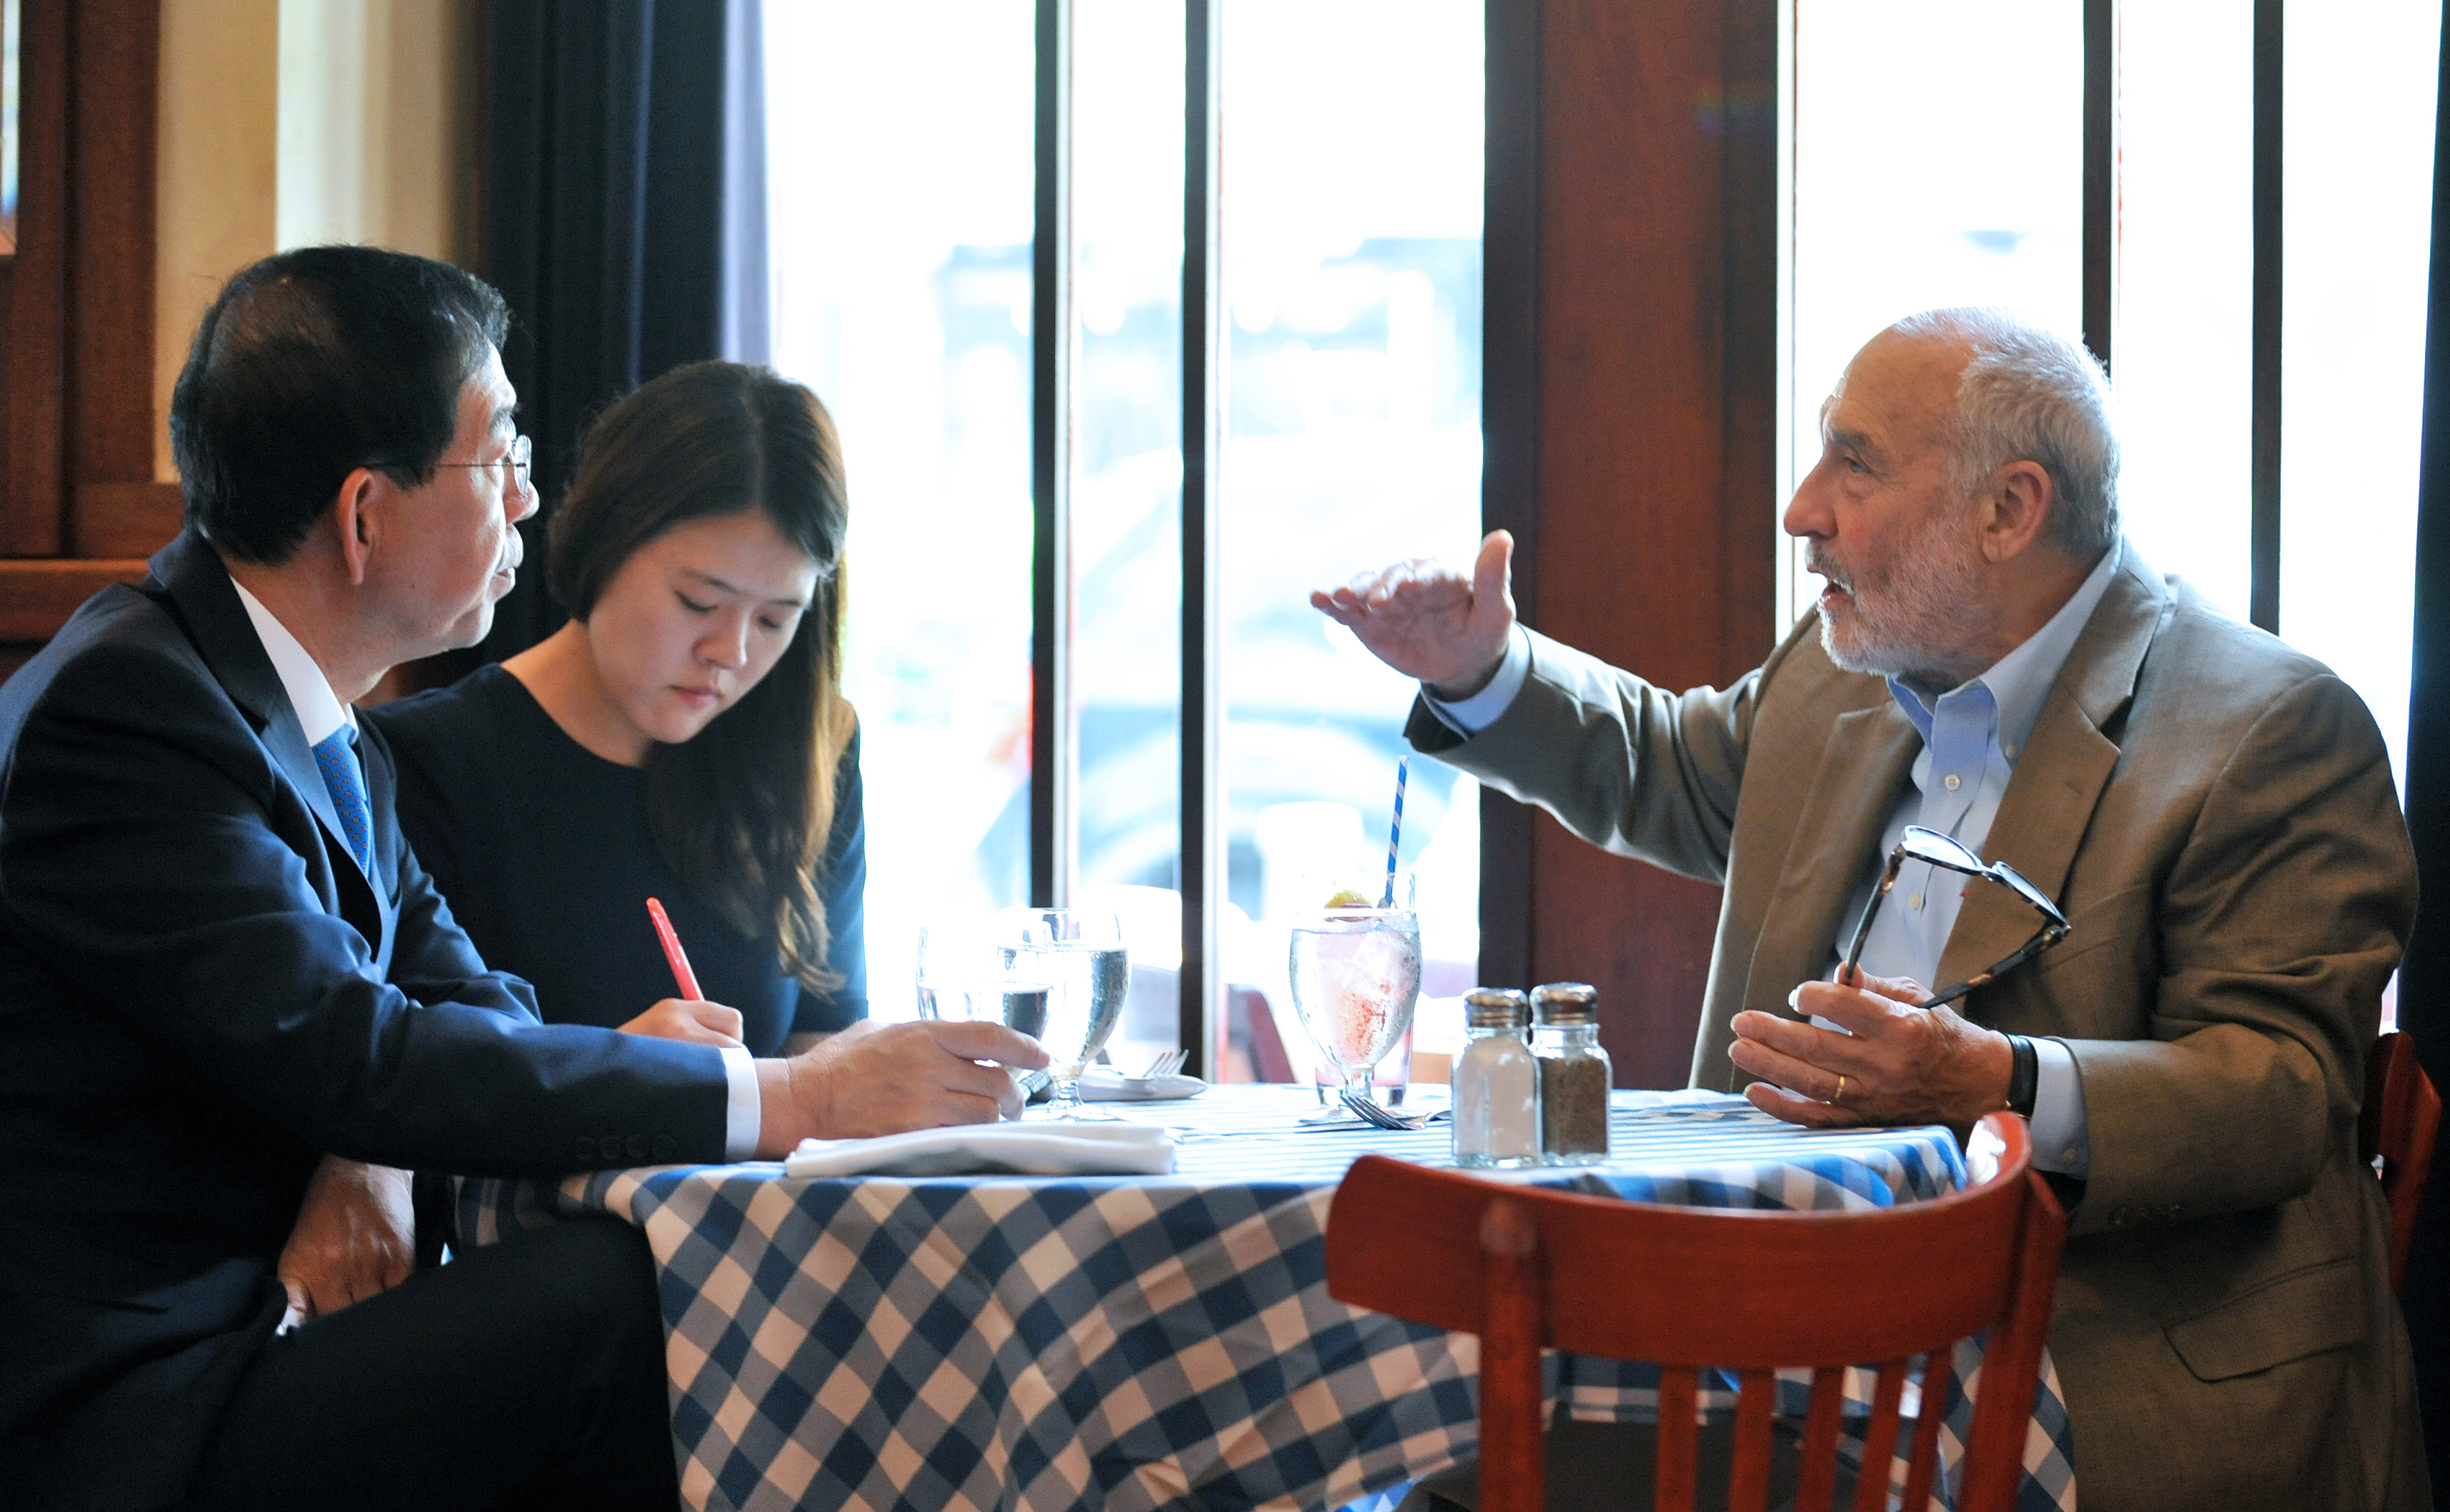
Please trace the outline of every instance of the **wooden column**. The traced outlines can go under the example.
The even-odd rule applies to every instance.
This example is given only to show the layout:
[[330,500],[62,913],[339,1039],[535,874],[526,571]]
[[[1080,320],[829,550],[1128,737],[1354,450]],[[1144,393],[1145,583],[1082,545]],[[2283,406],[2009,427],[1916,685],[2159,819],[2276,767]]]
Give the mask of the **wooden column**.
[[68,260],[67,166],[68,155],[69,27],[68,0],[25,0],[21,10],[19,195],[16,255],[0,260],[0,556],[56,555],[62,540],[66,274]]
[[152,394],[156,128],[160,22],[158,0],[24,0],[19,254],[0,263],[0,673],[14,669],[91,592],[107,583],[142,576],[144,555],[167,541],[180,522],[177,489],[154,482]]
[[[1636,8],[1597,0],[1490,0],[1488,479],[1490,523],[1529,528],[1523,610],[1530,626],[1672,688],[1728,682],[1757,665],[1773,645],[1776,543],[1777,141],[1775,0],[1660,0]],[[1597,984],[1619,1085],[1675,1086],[1687,1080],[1720,891],[1597,851],[1541,815],[1491,798],[1485,858],[1484,960],[1523,962],[1527,981],[1580,979]],[[1505,150],[1499,128],[1526,117],[1537,118],[1536,145]],[[1524,171],[1535,155],[1536,196],[1499,176]],[[1536,35],[1537,77],[1524,64],[1525,38]],[[1534,198],[1530,224],[1505,221]],[[1496,388],[1530,380],[1531,396]]]
[[165,544],[179,530],[182,508],[177,485],[155,482],[153,385],[157,228],[156,165],[161,21],[159,0],[85,0],[77,8],[71,178],[75,255],[68,278],[70,332],[68,532],[64,553],[81,558],[142,558]]

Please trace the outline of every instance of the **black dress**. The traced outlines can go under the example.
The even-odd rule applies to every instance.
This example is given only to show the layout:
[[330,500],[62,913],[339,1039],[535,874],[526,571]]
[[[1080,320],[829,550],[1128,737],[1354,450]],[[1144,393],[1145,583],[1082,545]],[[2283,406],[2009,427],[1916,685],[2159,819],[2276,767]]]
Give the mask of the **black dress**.
[[650,895],[662,900],[707,998],[742,1013],[746,1046],[756,1055],[774,1055],[788,1033],[840,1029],[866,1015],[864,936],[865,833],[857,734],[836,767],[836,809],[818,880],[830,935],[829,963],[846,983],[831,994],[811,994],[783,973],[776,940],[742,935],[709,902],[680,887],[650,837],[643,770],[605,761],[568,737],[515,676],[491,664],[451,687],[360,711],[391,744],[399,771],[399,818],[405,836],[488,965],[533,982],[544,1019],[617,1027],[677,990],[644,904]]

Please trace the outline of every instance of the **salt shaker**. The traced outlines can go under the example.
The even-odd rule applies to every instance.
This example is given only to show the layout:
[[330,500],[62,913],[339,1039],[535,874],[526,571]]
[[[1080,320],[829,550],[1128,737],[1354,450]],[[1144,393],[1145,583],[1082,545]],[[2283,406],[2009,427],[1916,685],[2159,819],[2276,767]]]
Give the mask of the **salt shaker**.
[[1467,1046],[1453,1069],[1452,1148],[1457,1165],[1471,1168],[1536,1166],[1544,1161],[1539,1107],[1539,1068],[1527,1040],[1530,1012],[1524,992],[1507,989],[1476,988],[1466,996]]
[[1585,983],[1553,983],[1536,987],[1529,997],[1537,1026],[1535,1050],[1538,1057],[1543,1153],[1546,1164],[1588,1165],[1602,1162],[1608,1153],[1608,1096],[1613,1075],[1610,1058],[1598,1040],[1597,990]]

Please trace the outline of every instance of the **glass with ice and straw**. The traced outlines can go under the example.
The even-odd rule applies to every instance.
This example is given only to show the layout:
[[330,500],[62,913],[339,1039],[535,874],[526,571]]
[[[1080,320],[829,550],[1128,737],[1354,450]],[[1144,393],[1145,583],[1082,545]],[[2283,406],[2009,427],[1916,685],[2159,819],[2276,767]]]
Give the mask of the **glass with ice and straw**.
[[1373,1069],[1411,1026],[1421,980],[1422,954],[1412,874],[1399,872],[1391,877],[1373,877],[1335,890],[1318,910],[1294,916],[1290,933],[1289,970],[1293,1001],[1314,1044],[1341,1076],[1345,1090],[1368,1097]]

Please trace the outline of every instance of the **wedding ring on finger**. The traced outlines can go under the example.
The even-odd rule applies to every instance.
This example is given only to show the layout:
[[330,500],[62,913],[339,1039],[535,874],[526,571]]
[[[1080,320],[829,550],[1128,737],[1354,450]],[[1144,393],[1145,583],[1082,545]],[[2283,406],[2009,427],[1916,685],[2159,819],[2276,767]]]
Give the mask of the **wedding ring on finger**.
[[1834,1107],[1840,1104],[1848,1077],[1843,1074],[1839,1074],[1835,1090],[1830,1097],[1825,1099],[1826,1105]]

